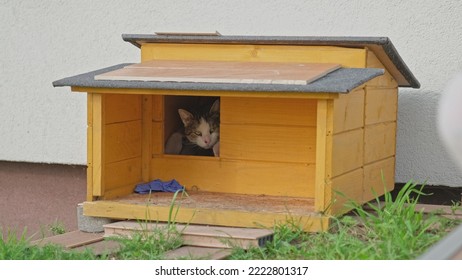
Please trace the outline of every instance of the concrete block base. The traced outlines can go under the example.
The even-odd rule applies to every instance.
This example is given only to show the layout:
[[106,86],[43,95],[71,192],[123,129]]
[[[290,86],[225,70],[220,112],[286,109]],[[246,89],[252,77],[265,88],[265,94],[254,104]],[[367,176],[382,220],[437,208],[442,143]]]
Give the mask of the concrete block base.
[[77,216],[78,228],[80,231],[92,233],[101,232],[105,231],[104,230],[104,225],[114,222],[114,220],[108,218],[98,217],[94,217],[84,216],[83,213],[83,206],[82,204],[78,204],[77,209]]

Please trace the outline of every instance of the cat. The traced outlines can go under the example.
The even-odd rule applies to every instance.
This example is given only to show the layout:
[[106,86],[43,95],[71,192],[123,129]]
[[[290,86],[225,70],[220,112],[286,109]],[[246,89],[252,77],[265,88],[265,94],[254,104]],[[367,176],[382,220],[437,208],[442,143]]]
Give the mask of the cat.
[[183,124],[183,128],[170,136],[165,145],[165,154],[197,155],[204,156],[219,156],[219,129],[220,117],[219,108],[220,106],[218,98],[209,109],[209,110],[204,113],[194,112],[193,113],[184,109],[178,109],[178,113]]

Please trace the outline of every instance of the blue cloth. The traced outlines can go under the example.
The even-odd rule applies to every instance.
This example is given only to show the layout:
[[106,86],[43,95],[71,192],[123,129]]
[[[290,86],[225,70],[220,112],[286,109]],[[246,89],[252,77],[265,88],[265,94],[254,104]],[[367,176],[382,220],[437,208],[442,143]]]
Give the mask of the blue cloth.
[[145,194],[147,194],[151,192],[175,192],[179,190],[184,190],[184,187],[178,183],[175,179],[168,181],[161,181],[159,178],[155,180],[147,183],[143,183],[136,185],[135,190],[136,193]]

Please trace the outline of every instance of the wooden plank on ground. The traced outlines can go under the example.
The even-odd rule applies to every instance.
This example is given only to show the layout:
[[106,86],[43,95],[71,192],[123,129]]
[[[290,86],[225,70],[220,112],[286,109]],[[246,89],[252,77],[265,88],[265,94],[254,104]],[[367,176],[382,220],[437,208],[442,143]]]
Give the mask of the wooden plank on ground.
[[[215,226],[189,225],[184,225],[176,224],[176,230],[181,233],[184,246],[185,245],[220,248],[231,248],[234,246],[238,246],[245,249],[251,247],[262,246],[268,241],[272,240],[273,232],[274,231],[266,229],[244,228],[225,227]],[[166,223],[141,223],[134,221],[121,221],[114,223],[104,225],[105,233],[105,237],[117,235],[130,235],[134,232],[141,231],[151,231],[157,229],[166,229],[169,225]]]
[[79,247],[75,247],[74,250],[79,251],[84,251],[88,249],[92,251],[94,254],[99,256],[104,254],[108,254],[108,255],[116,252],[120,250],[120,243],[116,241],[112,240],[102,240],[97,242],[84,245]]
[[231,256],[232,249],[214,248],[205,247],[189,246],[183,246],[176,249],[165,253],[165,259],[169,260],[178,259],[198,259],[217,260],[221,260],[226,259],[230,254]]
[[433,213],[449,218],[458,219],[462,219],[462,209],[459,207],[452,207],[447,205],[443,205],[421,204],[417,204],[415,208],[417,212],[418,211],[422,211],[425,213]]
[[104,239],[104,233],[88,233],[76,230],[78,231],[74,231],[62,234],[44,238],[42,239],[33,241],[31,245],[37,245],[56,244],[61,245],[66,248],[73,248],[101,241]]
[[94,76],[96,80],[118,80],[176,82],[201,82],[224,83],[247,83],[251,84],[255,83],[272,84],[290,84],[305,85],[328,74],[340,68],[340,64],[326,63],[291,63],[257,62],[202,61],[164,60],[153,60],[137,64],[133,64],[120,69]]
[[[434,214],[448,218],[457,219],[461,219],[462,221],[462,208],[460,207],[454,207],[447,205],[422,204],[416,204],[415,207],[415,211],[422,211],[423,213]],[[363,207],[367,210],[372,210],[367,204]],[[377,203],[375,202],[370,202],[370,204],[376,207],[377,207]],[[384,206],[384,202],[381,202],[381,206]]]

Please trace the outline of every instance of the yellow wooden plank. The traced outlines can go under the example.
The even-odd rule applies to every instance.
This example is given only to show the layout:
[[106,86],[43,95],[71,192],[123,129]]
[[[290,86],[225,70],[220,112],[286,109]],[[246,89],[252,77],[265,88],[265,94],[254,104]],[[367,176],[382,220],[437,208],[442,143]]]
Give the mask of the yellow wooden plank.
[[99,94],[92,93],[92,116],[93,122],[92,131],[91,136],[92,134],[92,172],[93,170],[92,179],[92,186],[93,196],[100,196],[105,193],[103,187],[104,185],[104,175],[103,166],[105,158],[104,149],[105,134],[104,115],[103,96]]
[[110,163],[141,156],[142,152],[142,124],[141,120],[140,120],[111,124],[105,126],[106,138],[104,149],[106,163]]
[[332,179],[333,198],[332,209],[332,214],[338,215],[347,212],[353,208],[353,202],[360,203],[362,202],[363,188],[363,174],[364,172],[363,168],[360,168],[339,176]]
[[344,131],[353,130],[364,126],[364,96],[365,92],[363,88],[355,91],[348,94],[342,95],[338,98],[334,100],[334,133],[338,133]]
[[220,129],[220,157],[229,159],[253,160],[279,162],[310,163],[315,163],[316,151],[316,127],[286,126],[252,125],[230,124],[221,124]]
[[142,101],[142,161],[142,177],[144,181],[150,181],[150,164],[152,156],[153,144],[152,137],[152,127],[153,111],[152,96],[143,96]]
[[89,93],[87,95],[87,168],[86,172],[87,178],[86,201],[93,201],[93,94]]
[[375,68],[384,69],[385,71],[384,75],[382,75],[371,80],[371,81],[367,82],[367,86],[376,87],[398,88],[398,85],[396,81],[390,73],[382,63],[372,51],[368,50],[367,53],[367,60],[366,62],[367,68]]
[[[202,208],[199,206],[195,208],[180,207],[175,218],[175,222],[182,223],[207,224],[211,225],[226,226],[270,228],[280,223],[294,222],[306,231],[311,231],[313,232],[327,230],[329,225],[329,218],[315,213],[307,213],[303,215],[287,213],[259,212],[250,212],[235,210],[226,210]],[[170,216],[171,206],[139,205],[125,203],[121,203],[113,201],[95,201],[93,202],[85,202],[83,206],[84,215],[89,216],[104,217],[118,219],[148,220],[157,221],[171,221]]]
[[330,46],[291,46],[269,45],[241,45],[219,44],[173,44],[163,43],[161,44],[143,44],[141,47],[141,56],[143,62],[150,60],[197,60],[220,61],[240,61],[302,63],[335,63],[340,64],[345,67],[355,67],[364,68],[366,64],[366,49],[334,47]]
[[337,93],[322,92],[316,93],[290,92],[259,92],[237,91],[204,91],[182,90],[171,90],[143,89],[125,88],[127,89],[111,88],[103,88],[81,87],[71,87],[71,90],[77,92],[89,92],[106,94],[109,92],[112,94],[139,94],[160,95],[183,96],[197,96],[226,97],[247,97],[270,98],[285,98],[292,99],[290,98],[301,99],[330,99],[337,98],[339,94]]
[[304,100],[284,99],[279,98],[275,99],[245,98],[238,98],[222,97],[220,101],[220,120],[222,124],[230,123],[237,124],[260,124],[283,125],[293,125],[316,126],[316,100],[302,99]]
[[164,148],[164,126],[162,122],[153,122],[152,124],[152,128],[151,133],[152,131],[152,138],[151,136],[152,142],[152,152],[150,155],[152,159],[153,154],[154,155],[159,155],[163,154]]
[[395,176],[395,157],[391,157],[386,159],[370,164],[364,166],[364,181],[363,198],[363,202],[365,202],[374,199],[376,195],[378,196],[382,195],[387,191],[393,191],[395,182],[394,180]]
[[164,117],[164,97],[159,95],[154,95],[150,98],[152,98],[152,102],[153,110],[152,108],[153,116],[153,121],[163,121]]
[[348,172],[357,169],[363,165],[363,151],[364,145],[363,136],[364,130],[362,128],[354,130],[342,133],[333,135],[333,156],[332,162],[333,175],[334,177]]
[[366,126],[365,130],[364,143],[364,159],[365,163],[369,163],[390,157],[395,155],[396,143],[396,122],[389,122],[387,123],[381,123],[373,125]]
[[299,164],[245,161],[219,159],[212,157],[182,156],[164,156],[153,158],[151,165],[151,175],[156,179],[168,180],[175,179],[188,188],[194,187],[203,191],[236,193],[249,194],[259,194],[283,196],[304,197],[314,197],[314,180],[315,168],[314,164]]
[[317,103],[317,120],[316,143],[316,157],[315,180],[315,211],[322,212],[326,211],[331,201],[331,187],[332,165],[332,147],[333,143],[332,139],[333,131],[333,101],[319,100]]
[[141,96],[134,95],[106,94],[105,97],[105,124],[115,123],[141,119],[142,114],[141,113]]
[[[130,159],[117,162],[111,163],[105,165],[105,187],[106,193],[110,190],[131,185],[130,192],[132,192],[136,184],[141,182],[145,179],[142,176],[142,160],[141,156],[136,158]],[[149,177],[148,180],[144,180],[149,182]]]
[[375,88],[367,87],[366,93],[365,110],[365,121],[366,125],[384,122],[392,121],[396,121],[397,114],[398,96],[398,89],[396,88],[391,89]]

